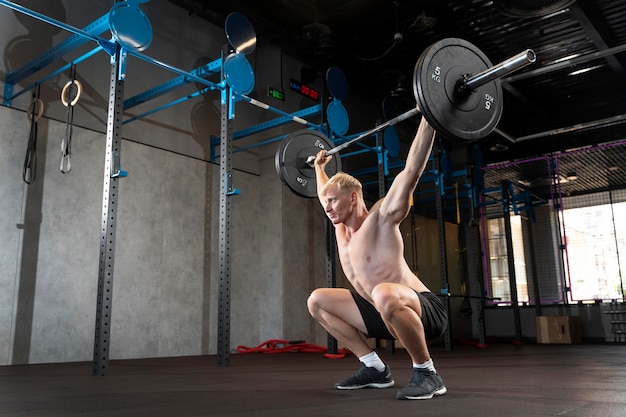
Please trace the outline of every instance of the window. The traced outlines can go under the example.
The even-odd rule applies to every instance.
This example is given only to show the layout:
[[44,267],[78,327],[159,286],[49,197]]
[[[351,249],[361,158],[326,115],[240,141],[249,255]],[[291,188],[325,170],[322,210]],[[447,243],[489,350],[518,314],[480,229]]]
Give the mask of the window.
[[572,301],[601,300],[623,299],[624,295],[624,257],[626,253],[626,202],[613,203],[613,196],[608,193],[600,193],[597,195],[581,198],[566,200],[564,206],[572,206],[563,210],[564,236],[568,264],[567,268]]
[[[512,299],[510,288],[510,282],[505,224],[504,217],[487,219],[487,228],[488,282],[489,296],[495,299],[494,303],[510,304]],[[526,264],[523,239],[521,217],[516,215],[511,214],[511,230],[513,245],[513,255],[515,268],[515,279],[517,286],[517,298],[519,303],[528,302],[528,289],[526,271]]]

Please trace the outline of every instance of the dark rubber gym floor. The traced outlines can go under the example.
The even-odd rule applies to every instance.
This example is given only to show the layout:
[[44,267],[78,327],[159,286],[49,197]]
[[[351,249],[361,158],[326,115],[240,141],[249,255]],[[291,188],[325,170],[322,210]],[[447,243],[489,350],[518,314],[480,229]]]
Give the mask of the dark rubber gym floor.
[[[528,345],[519,346],[500,342],[486,348],[464,345],[446,351],[442,345],[430,349],[437,368],[448,388],[447,395],[424,401],[400,401],[394,399],[396,388],[340,391],[333,388],[333,382],[353,373],[358,366],[355,358],[327,359],[321,353],[230,354],[230,366],[218,368],[215,356],[110,361],[107,376],[91,376],[91,363],[50,364],[0,367],[0,416],[22,417],[125,416],[142,417],[227,416],[284,417],[301,416],[349,417],[356,416],[507,416],[626,417],[626,344]],[[397,386],[405,385],[410,377],[409,361],[405,351],[400,349],[393,355],[379,351],[392,370]]]

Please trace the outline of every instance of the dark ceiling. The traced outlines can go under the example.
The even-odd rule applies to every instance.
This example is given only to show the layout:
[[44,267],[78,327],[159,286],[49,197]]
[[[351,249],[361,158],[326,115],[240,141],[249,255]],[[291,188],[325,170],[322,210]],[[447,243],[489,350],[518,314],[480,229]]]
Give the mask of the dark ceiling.
[[[321,72],[333,64],[345,72],[351,91],[386,97],[403,85],[414,106],[412,83],[415,65],[421,53],[429,46],[443,38],[462,38],[477,46],[495,65],[527,49],[532,49],[537,55],[537,62],[502,78],[504,111],[497,127],[490,135],[476,143],[483,151],[484,164],[492,164],[622,140],[626,137],[626,0],[395,0],[234,0],[226,1],[204,0],[169,0],[193,14],[222,26],[228,14],[237,10],[247,16],[254,26],[258,41],[280,46],[284,51]],[[503,145],[499,151],[494,151],[494,145]]]

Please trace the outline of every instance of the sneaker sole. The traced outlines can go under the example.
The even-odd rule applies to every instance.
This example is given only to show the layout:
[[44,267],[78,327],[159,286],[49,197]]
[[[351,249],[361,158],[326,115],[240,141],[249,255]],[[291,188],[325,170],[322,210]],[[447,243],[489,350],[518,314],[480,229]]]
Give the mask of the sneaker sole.
[[435,396],[440,396],[444,395],[447,391],[447,389],[444,385],[444,387],[440,388],[429,394],[428,394],[421,396],[410,396],[406,395],[402,397],[397,398],[397,399],[418,400],[424,400],[431,399]]
[[370,383],[362,385],[344,386],[336,386],[337,389],[342,390],[356,390],[366,388],[378,388],[380,389],[392,387],[395,383],[394,381],[389,381],[391,382],[381,383]]

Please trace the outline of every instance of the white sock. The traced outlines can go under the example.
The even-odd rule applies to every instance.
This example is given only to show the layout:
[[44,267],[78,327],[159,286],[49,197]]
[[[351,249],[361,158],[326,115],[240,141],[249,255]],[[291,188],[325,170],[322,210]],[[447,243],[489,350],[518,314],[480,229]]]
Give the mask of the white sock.
[[430,360],[421,364],[419,364],[413,363],[413,368],[427,369],[428,370],[436,373],[436,370],[433,362],[431,358]]
[[385,365],[375,351],[373,351],[365,355],[358,358],[363,364],[368,367],[372,367],[376,368],[380,373],[385,369]]

